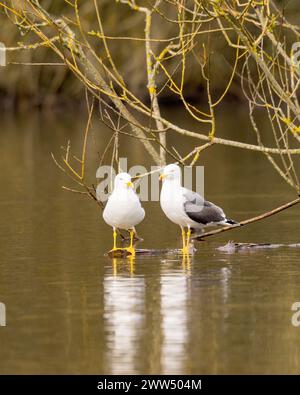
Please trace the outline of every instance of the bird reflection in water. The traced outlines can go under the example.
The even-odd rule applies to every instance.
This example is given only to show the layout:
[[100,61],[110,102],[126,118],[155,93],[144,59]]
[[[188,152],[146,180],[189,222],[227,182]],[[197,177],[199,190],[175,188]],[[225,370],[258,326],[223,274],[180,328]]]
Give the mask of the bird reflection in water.
[[113,276],[117,278],[118,274],[122,273],[125,271],[129,272],[132,277],[134,275],[135,267],[135,260],[134,256],[129,256],[125,259],[113,258],[112,261],[112,268]]
[[186,275],[189,276],[191,275],[191,259],[189,254],[183,254],[182,257],[182,268]]
[[[159,260],[159,264],[164,263],[161,267],[161,273],[157,297],[155,297],[157,310],[153,311],[150,316],[146,316],[147,295],[146,290],[147,278],[135,275],[135,267],[142,259],[127,256],[127,259],[113,258],[111,269],[105,278],[104,285],[105,317],[107,338],[107,356],[112,374],[135,374],[139,373],[140,366],[137,362],[138,351],[143,337],[147,332],[147,337],[151,343],[150,349],[157,350],[149,355],[152,364],[161,366],[163,373],[176,373],[184,371],[186,363],[185,352],[188,340],[188,305],[191,271],[191,263],[193,258],[186,253],[178,257]],[[155,335],[148,332],[148,328],[155,328]],[[161,319],[152,321],[152,315]],[[156,349],[159,345],[160,351]],[[153,265],[158,263],[153,261]]]
[[114,258],[112,261],[112,269],[107,274],[104,279],[104,314],[106,338],[106,342],[107,346],[105,359],[107,362],[107,371],[111,374],[138,374],[136,363],[139,350],[138,346],[143,332],[145,317],[145,282],[144,278],[134,275],[134,259],[120,259]]

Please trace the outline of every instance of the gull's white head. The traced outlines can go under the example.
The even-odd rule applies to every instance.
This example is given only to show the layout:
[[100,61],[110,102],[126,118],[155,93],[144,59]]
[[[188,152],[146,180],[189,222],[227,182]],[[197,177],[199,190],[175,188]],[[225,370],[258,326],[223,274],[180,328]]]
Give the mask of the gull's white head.
[[133,184],[131,180],[131,176],[127,173],[123,172],[121,173],[120,173],[115,177],[114,184],[114,188],[116,189],[133,188]]
[[169,164],[171,165],[167,165],[163,170],[162,174],[160,175],[160,179],[163,180],[167,179],[168,180],[181,180],[181,170],[179,166],[175,164]]

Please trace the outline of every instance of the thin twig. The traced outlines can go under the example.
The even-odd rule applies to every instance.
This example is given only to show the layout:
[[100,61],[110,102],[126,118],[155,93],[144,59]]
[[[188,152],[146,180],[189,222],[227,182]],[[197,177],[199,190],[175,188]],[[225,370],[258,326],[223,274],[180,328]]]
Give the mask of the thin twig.
[[200,235],[195,234],[193,237],[194,240],[196,240],[200,241],[207,237],[212,236],[238,228],[258,221],[269,217],[274,215],[295,205],[299,203],[300,201],[300,197],[298,197],[298,198],[285,204],[278,207],[272,210],[255,217],[245,220],[242,221],[237,224],[231,226],[227,226],[204,233]]

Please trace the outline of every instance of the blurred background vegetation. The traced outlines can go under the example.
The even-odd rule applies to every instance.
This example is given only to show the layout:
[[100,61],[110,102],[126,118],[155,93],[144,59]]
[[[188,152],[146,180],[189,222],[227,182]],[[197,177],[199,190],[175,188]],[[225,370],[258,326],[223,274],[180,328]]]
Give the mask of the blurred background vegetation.
[[[58,61],[55,54],[48,48],[40,47],[34,50],[8,50],[7,55],[8,66],[0,71],[0,89],[1,103],[7,108],[35,106],[42,107],[53,107],[58,103],[73,104],[84,100],[84,85],[74,77],[69,69],[62,65],[38,65],[38,63],[54,63]],[[148,100],[148,93],[145,87],[145,47],[143,41],[125,40],[116,40],[110,39],[109,46],[113,59],[131,91],[135,92],[142,100]],[[101,13],[105,35],[113,37],[127,36],[143,38],[144,21],[142,13],[133,12],[128,6],[110,0],[102,0],[97,2],[101,9]],[[214,92],[224,91],[232,72],[232,66],[235,56],[235,50],[227,45],[221,32],[216,32],[210,43],[211,79]],[[206,95],[201,95],[205,88],[205,83],[197,65],[191,62],[186,72],[185,87],[185,96],[191,100],[197,101],[206,100]],[[0,40],[8,47],[14,48],[17,43],[28,44],[28,33],[18,30],[2,9],[0,14],[1,24],[1,35]],[[54,14],[63,17],[71,26],[74,11],[66,1],[58,1],[45,0],[41,2],[45,9]],[[79,2],[81,19],[87,32],[98,29],[94,5],[92,1]],[[299,24],[300,18],[300,0],[275,0],[277,4],[291,23]],[[151,36],[161,38],[177,36],[177,26],[167,21],[163,18],[155,18]],[[238,100],[244,100],[240,87],[240,81],[238,77],[232,84],[227,98],[234,98]],[[164,90],[160,98],[161,102],[166,103],[177,99],[170,90]],[[104,49],[97,37],[91,38],[94,42],[95,49],[105,58]],[[201,46],[201,40],[208,40],[208,35],[203,34],[196,45]],[[170,20],[172,17],[172,7],[170,6]],[[37,63],[34,67],[28,63]],[[14,3],[23,2],[19,0]]]

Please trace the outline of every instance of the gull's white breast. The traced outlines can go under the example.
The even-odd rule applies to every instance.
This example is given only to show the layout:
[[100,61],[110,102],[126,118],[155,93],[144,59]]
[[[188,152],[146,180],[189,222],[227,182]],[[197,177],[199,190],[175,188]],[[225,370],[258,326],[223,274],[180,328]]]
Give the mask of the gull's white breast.
[[111,226],[122,229],[129,229],[137,225],[143,220],[145,216],[145,212],[141,205],[138,197],[135,192],[131,189],[121,189],[119,190],[114,190],[112,194],[109,198],[105,208],[103,212],[103,217],[106,223]]
[[175,184],[166,180],[162,187],[160,198],[160,204],[163,211],[169,220],[181,226],[188,226],[191,221],[186,214],[184,210],[184,204],[185,200],[183,195],[181,186],[173,185]]

